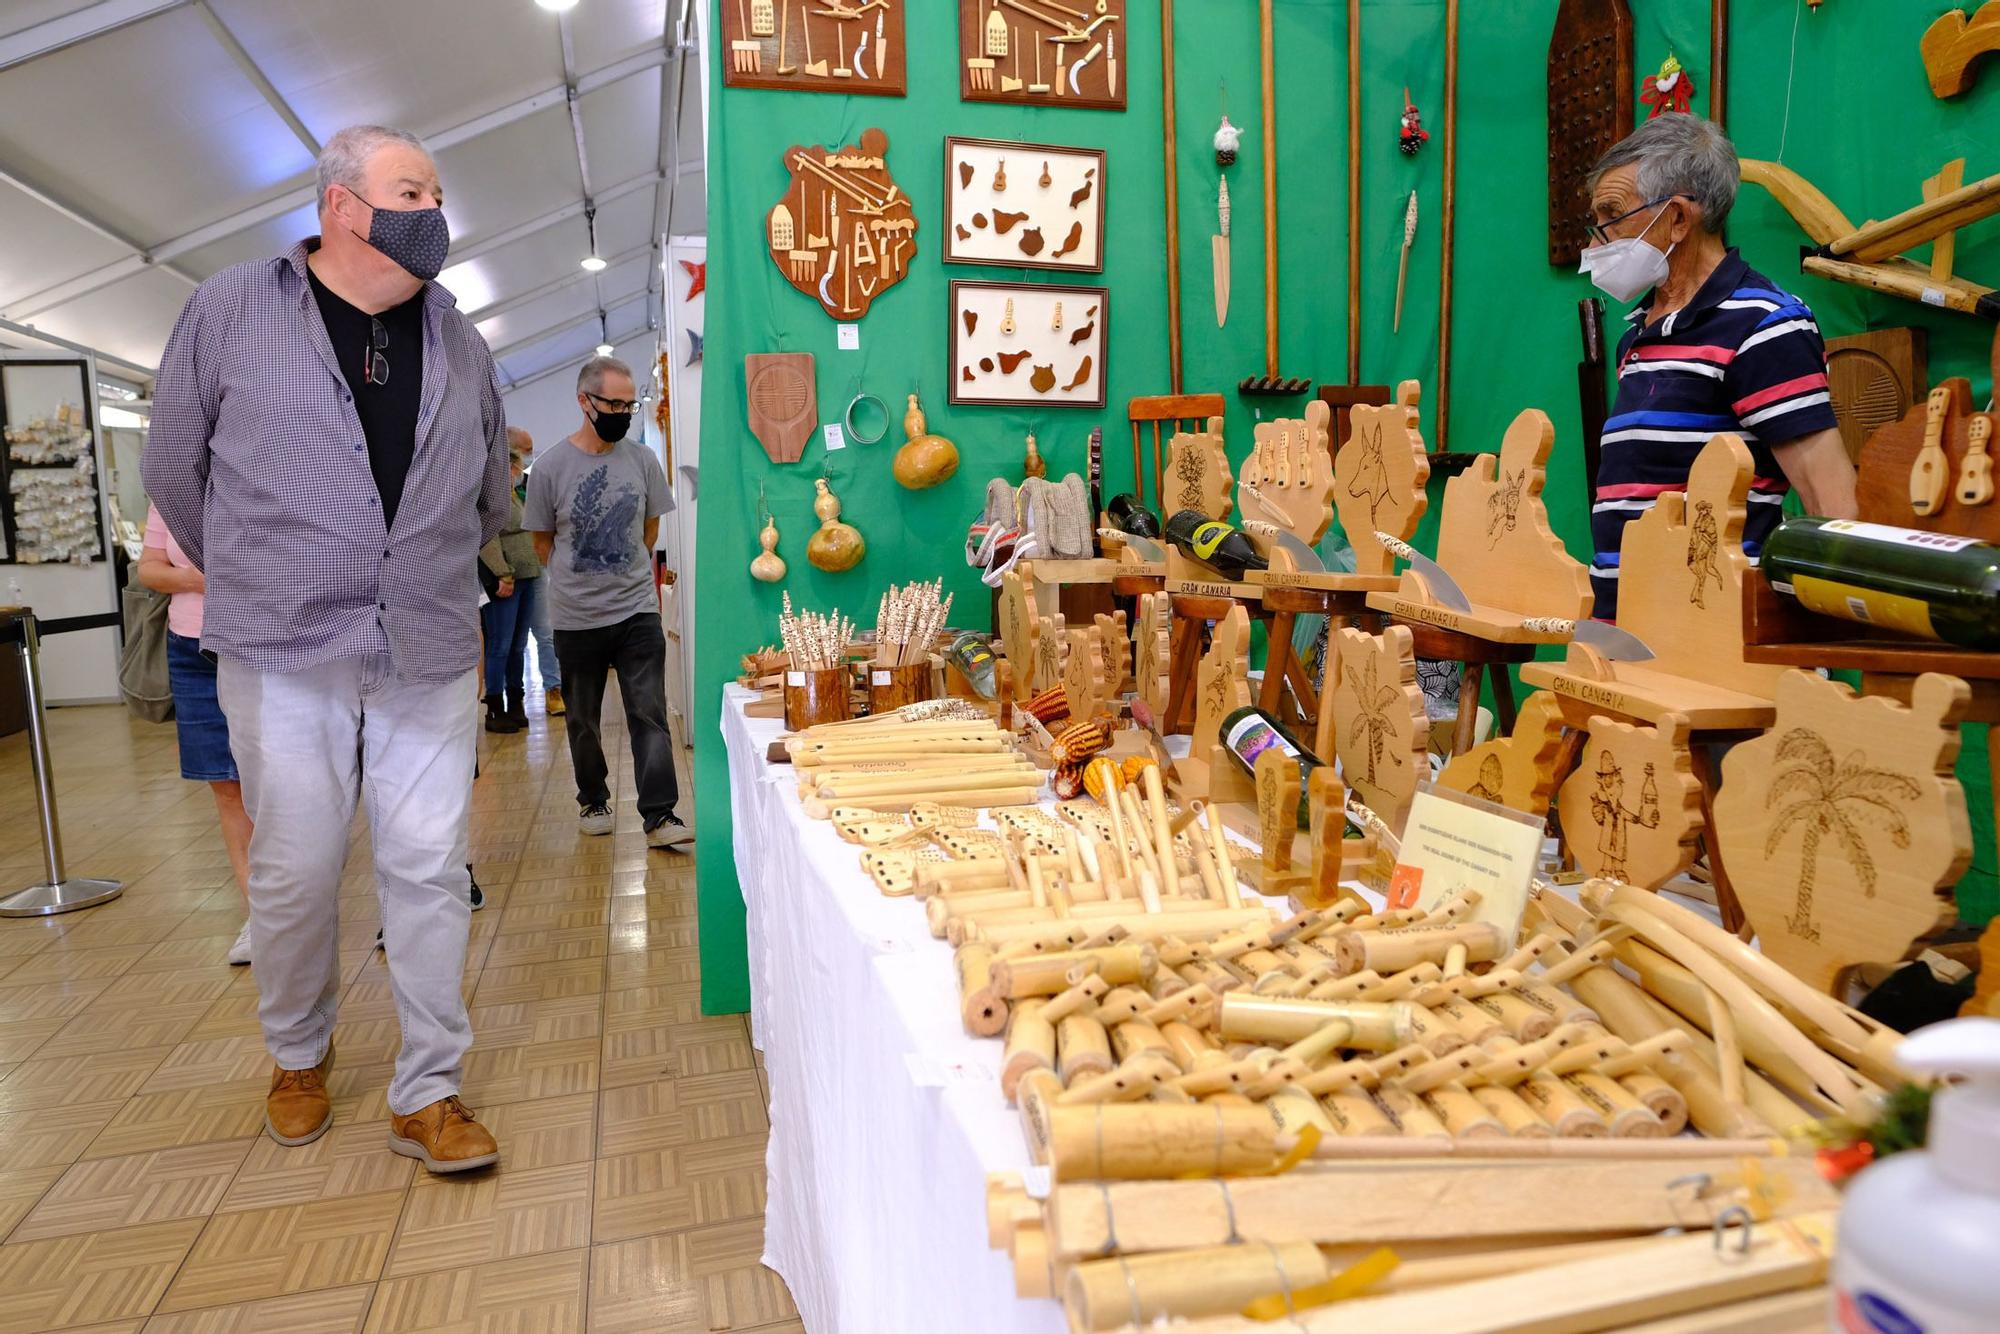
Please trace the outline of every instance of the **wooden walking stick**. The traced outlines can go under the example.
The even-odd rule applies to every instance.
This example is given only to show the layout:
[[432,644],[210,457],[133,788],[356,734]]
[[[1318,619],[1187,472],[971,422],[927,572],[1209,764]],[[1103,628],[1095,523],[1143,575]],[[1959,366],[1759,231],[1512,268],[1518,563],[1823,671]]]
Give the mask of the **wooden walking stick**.
[[1171,393],[1179,396],[1183,391],[1181,335],[1181,295],[1178,197],[1174,31],[1173,0],[1161,0],[1161,24],[1163,95],[1164,197],[1167,252],[1168,332]]
[[1281,376],[1278,371],[1279,338],[1277,182],[1275,84],[1275,46],[1273,24],[1273,0],[1259,0],[1264,169],[1265,301],[1266,366],[1264,375],[1247,377],[1238,383],[1239,393],[1263,396],[1291,395],[1305,392],[1311,387],[1309,379]]
[[1459,43],[1459,0],[1446,0],[1445,107],[1443,127],[1444,150],[1442,174],[1439,360],[1436,379],[1436,400],[1433,448],[1439,452],[1447,450],[1453,319],[1453,267],[1455,232],[1455,186],[1457,95]]
[[[1361,85],[1361,0],[1347,0],[1348,84],[1348,383],[1358,386],[1361,376],[1360,336],[1361,290]],[[1398,309],[1401,303],[1401,281],[1399,277]]]

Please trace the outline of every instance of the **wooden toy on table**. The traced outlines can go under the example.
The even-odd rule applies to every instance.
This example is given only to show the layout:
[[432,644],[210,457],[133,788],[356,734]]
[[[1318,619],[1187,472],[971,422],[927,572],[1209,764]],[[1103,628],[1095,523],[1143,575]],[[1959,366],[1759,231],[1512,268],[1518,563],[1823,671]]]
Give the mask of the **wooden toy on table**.
[[1848,968],[1861,963],[1895,962],[1954,918],[1947,889],[1971,861],[1971,837],[1964,792],[1952,775],[1959,748],[1958,722],[1970,699],[1970,688],[1959,678],[1930,673],[1916,678],[1908,705],[1887,699],[1858,697],[1847,686],[1797,670],[1785,672],[1778,685],[1775,724],[1766,735],[1733,749],[1723,763],[1724,785],[1715,810],[1716,828],[1733,870],[1735,892],[1766,956],[1816,988],[1838,995]]
[[1692,865],[1702,824],[1699,786],[1692,773],[1685,718],[1668,713],[1656,727],[1642,727],[1602,717],[1593,718],[1580,764],[1562,785],[1557,803],[1566,842],[1579,868],[1589,875],[1657,889]]

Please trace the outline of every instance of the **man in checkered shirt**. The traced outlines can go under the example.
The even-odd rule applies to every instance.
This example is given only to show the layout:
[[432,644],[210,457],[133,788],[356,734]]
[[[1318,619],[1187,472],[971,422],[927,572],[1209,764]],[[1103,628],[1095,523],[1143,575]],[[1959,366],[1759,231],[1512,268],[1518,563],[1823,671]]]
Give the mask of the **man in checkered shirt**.
[[475,762],[476,558],[509,514],[506,426],[489,349],[436,277],[449,245],[435,163],[414,135],[366,125],[335,134],[318,160],[319,235],[272,259],[235,265],[206,280],[190,298],[162,357],[143,472],[148,489],[173,536],[207,578],[203,649],[218,659],[219,691],[256,834],[250,847],[252,936],[264,1039],[276,1065],[266,1106],[268,1134],[285,1146],[311,1143],[331,1124],[327,1085],[342,978],[337,907],[354,811],[364,801],[402,1044],[389,1092],[390,1148],[443,1173],[496,1163],[498,1145],[457,1096],[471,1030],[460,988],[469,931],[468,814]]

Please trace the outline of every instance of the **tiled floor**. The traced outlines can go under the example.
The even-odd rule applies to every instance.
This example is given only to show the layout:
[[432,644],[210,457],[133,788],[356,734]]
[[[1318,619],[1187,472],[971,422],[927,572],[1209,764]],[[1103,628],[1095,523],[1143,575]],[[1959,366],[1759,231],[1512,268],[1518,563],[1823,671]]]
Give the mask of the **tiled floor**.
[[[386,1150],[385,1092],[399,1038],[385,964],[370,948],[379,919],[361,827],[342,889],[341,961],[348,982],[336,1036],[335,1128],[312,1146],[285,1150],[261,1134],[269,1064],[258,1033],[253,972],[223,962],[242,917],[205,786],[180,780],[172,729],[130,722],[120,708],[66,709],[49,715],[62,824],[71,874],[123,878],[128,892],[106,906],[49,920],[0,920],[0,1330],[194,1331],[645,1331],[802,1330],[782,1281],[761,1266],[767,1101],[742,1018],[700,1016],[692,860],[643,848],[615,698],[606,702],[607,747],[625,793],[614,838],[580,838],[561,724],[539,716],[521,737],[485,737],[472,826],[474,860],[488,906],[474,918],[465,984],[476,1036],[462,1091],[503,1144],[497,1171],[440,1181]],[[25,738],[0,741],[0,893],[42,878]]]

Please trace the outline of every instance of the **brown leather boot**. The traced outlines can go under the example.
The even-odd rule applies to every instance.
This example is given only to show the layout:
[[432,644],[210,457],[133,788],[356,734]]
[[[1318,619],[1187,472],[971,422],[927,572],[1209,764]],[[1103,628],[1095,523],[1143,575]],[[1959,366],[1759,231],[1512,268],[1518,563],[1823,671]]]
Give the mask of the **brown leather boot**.
[[334,1049],[330,1042],[326,1054],[317,1066],[301,1070],[274,1069],[267,1101],[267,1132],[273,1140],[287,1147],[303,1146],[319,1138],[331,1125],[331,1104],[326,1081],[334,1062]]
[[389,1147],[393,1152],[420,1160],[431,1173],[442,1174],[479,1169],[497,1162],[499,1155],[496,1139],[475,1120],[475,1113],[454,1094],[407,1115],[392,1115]]

